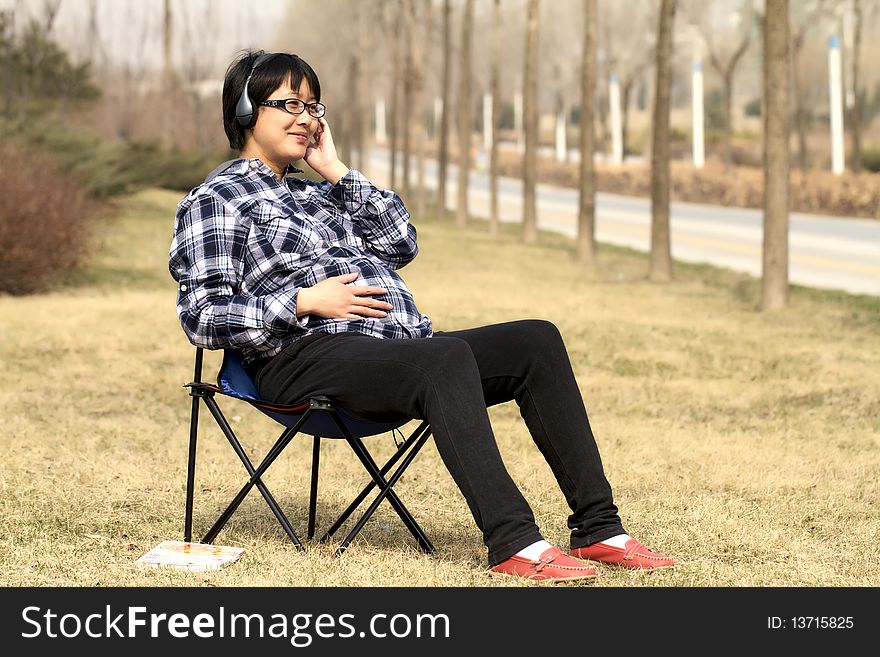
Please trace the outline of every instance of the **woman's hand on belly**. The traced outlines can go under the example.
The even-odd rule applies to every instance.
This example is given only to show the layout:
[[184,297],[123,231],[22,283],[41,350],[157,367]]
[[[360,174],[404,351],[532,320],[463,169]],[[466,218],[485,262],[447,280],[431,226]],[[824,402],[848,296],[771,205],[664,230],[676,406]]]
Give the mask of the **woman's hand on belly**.
[[387,302],[372,298],[372,296],[386,294],[387,290],[381,287],[347,285],[358,278],[359,274],[355,272],[328,278],[311,287],[300,288],[297,300],[297,316],[312,314],[327,318],[342,319],[360,319],[372,317],[385,317],[392,306]]

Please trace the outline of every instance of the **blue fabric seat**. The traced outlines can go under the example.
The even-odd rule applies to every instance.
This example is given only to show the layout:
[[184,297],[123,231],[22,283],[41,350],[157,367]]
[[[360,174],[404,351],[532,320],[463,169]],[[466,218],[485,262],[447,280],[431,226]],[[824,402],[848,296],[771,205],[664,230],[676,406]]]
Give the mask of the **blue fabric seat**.
[[[223,394],[249,402],[261,411],[284,426],[290,427],[295,425],[308,407],[308,403],[289,407],[280,406],[268,403],[260,399],[255,383],[245,368],[238,352],[227,349],[224,354],[224,362],[218,378],[219,386]],[[358,417],[337,404],[336,409],[339,416],[352,435],[356,437],[365,437],[389,432],[399,428],[410,420],[405,420],[394,422],[377,422]],[[344,438],[343,433],[330,416],[324,412],[312,415],[300,429],[302,433],[327,438]]]
[[[345,550],[384,499],[388,501],[424,551],[433,552],[435,548],[421,528],[394,492],[393,487],[421,449],[430,435],[428,423],[424,420],[400,445],[395,441],[397,449],[384,465],[380,468],[363,443],[362,438],[390,432],[406,424],[408,420],[380,422],[365,419],[347,411],[325,396],[316,396],[294,406],[282,406],[261,400],[255,384],[236,351],[226,350],[216,386],[201,381],[203,349],[196,348],[194,380],[186,385],[192,398],[184,537],[185,541],[192,541],[192,525],[197,437],[200,406],[206,406],[248,473],[249,478],[201,541],[211,543],[253,487],[257,488],[291,540],[300,551],[305,549],[289,521],[260,477],[281,454],[292,439],[301,433],[313,436],[312,468],[308,526],[308,538],[314,537],[320,449],[320,441],[325,438],[346,440],[371,478],[350,505],[326,531],[320,540],[324,542],[330,538],[376,487],[380,491],[337,549],[337,555]],[[253,406],[283,426],[284,430],[258,466],[254,467],[218,404],[218,396]]]

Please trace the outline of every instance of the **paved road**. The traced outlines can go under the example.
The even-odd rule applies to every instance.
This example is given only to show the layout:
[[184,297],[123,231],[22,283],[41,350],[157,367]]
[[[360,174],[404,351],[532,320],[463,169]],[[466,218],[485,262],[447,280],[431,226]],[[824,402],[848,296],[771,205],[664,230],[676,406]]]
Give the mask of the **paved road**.
[[[880,296],[880,221],[791,213],[790,218],[790,282],[806,286]],[[762,213],[758,210],[676,202],[671,205],[671,237],[673,257],[682,261],[707,263],[761,276]],[[597,195],[596,240],[647,251],[650,243],[650,204],[648,199],[601,193]],[[537,191],[539,228],[575,235],[578,199],[576,190],[541,184]],[[501,222],[519,223],[522,215],[522,183],[519,179],[503,178],[499,182]],[[470,177],[470,211],[475,216],[488,217],[489,199],[487,175],[473,171]],[[372,150],[370,174],[377,184],[388,185],[388,152]],[[457,167],[449,167],[447,188],[447,207],[454,207],[457,190]],[[436,162],[427,159],[425,177],[429,187],[436,187]]]

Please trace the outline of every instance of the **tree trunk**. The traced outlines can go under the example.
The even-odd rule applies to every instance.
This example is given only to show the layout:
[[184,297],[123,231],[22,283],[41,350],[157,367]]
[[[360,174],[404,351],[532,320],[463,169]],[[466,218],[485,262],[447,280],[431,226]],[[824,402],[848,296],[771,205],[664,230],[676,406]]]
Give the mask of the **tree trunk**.
[[501,9],[500,0],[494,0],[493,17],[492,52],[490,82],[490,92],[492,96],[492,102],[491,149],[488,155],[490,167],[490,210],[489,233],[494,236],[499,233],[498,184],[498,120],[500,112],[500,70],[501,48]]
[[171,0],[164,0],[163,31],[163,95],[162,130],[161,141],[167,148],[175,143],[173,132],[174,120],[173,113],[175,89],[172,56],[173,30],[173,18],[171,6]]
[[800,53],[806,35],[802,32],[792,39],[792,99],[794,103],[795,126],[796,126],[798,149],[798,165],[801,171],[807,172],[808,168],[808,150],[806,138],[807,128],[803,101],[801,97],[801,90],[803,86],[799,63]]
[[625,162],[627,155],[627,150],[629,126],[629,119],[628,110],[630,103],[632,90],[636,80],[636,76],[631,76],[622,81],[621,88],[621,120],[622,155]]
[[861,107],[859,87],[860,81],[860,56],[863,21],[863,12],[861,0],[853,0],[854,22],[854,37],[852,55],[852,74],[853,104],[851,110],[851,132],[852,138],[851,167],[854,173],[860,173],[862,169],[862,144]]
[[656,56],[655,91],[652,124],[651,185],[652,211],[650,267],[649,272],[650,280],[660,282],[670,281],[672,274],[669,215],[670,191],[670,152],[669,148],[670,114],[672,37],[676,7],[676,0],[662,0],[659,19]]
[[[413,55],[413,83],[415,119],[413,128],[415,133],[415,146],[417,158],[417,174],[415,204],[415,216],[422,217],[425,213],[425,143],[426,139],[425,120],[426,116],[425,107],[425,79],[424,72],[425,50],[432,42],[434,17],[432,6],[430,2],[425,5],[426,17],[424,21],[424,38],[414,38],[412,49]],[[419,22],[413,13],[414,24],[419,26]]]
[[610,141],[609,114],[609,100],[607,80],[609,76],[605,75],[603,79],[607,82],[604,87],[605,95],[604,93],[597,104],[598,110],[598,116],[600,132],[600,142],[597,149],[606,154],[610,151],[609,145]]
[[537,58],[539,15],[539,0],[528,0],[527,31],[525,61],[523,103],[525,146],[523,169],[524,212],[523,217],[523,240],[527,243],[537,243],[536,181],[537,177],[536,165],[538,132],[539,128],[537,106],[538,95],[537,72]]
[[466,226],[468,219],[468,192],[471,149],[471,108],[472,104],[471,63],[471,55],[474,7],[474,0],[467,0],[462,21],[462,34],[460,56],[460,79],[458,101],[458,140],[459,144],[458,199],[456,210],[456,226],[461,227]]
[[3,17],[4,38],[8,43],[5,54],[4,63],[4,114],[7,121],[11,121],[13,113],[13,57],[15,37],[14,22],[14,12],[4,12]]
[[451,50],[451,7],[450,0],[444,0],[443,15],[442,87],[441,91],[442,107],[439,140],[437,215],[440,219],[445,218],[446,208],[446,187],[448,163],[449,122],[450,112],[450,93],[451,61],[452,57]]
[[348,57],[346,76],[346,87],[349,91],[346,101],[345,111],[340,114],[342,119],[338,141],[338,149],[341,160],[354,167],[353,161],[354,151],[353,146],[357,139],[357,128],[359,124],[358,109],[357,81],[359,76],[359,66],[357,56],[352,55]]
[[705,40],[709,47],[709,57],[710,63],[722,79],[723,107],[724,123],[723,132],[724,150],[723,157],[725,171],[729,172],[733,164],[732,147],[732,137],[733,127],[732,108],[734,79],[737,66],[750,44],[753,15],[752,0],[744,0],[742,5],[744,14],[742,20],[745,30],[734,52],[726,62],[722,61],[714,46],[714,38],[712,33],[705,30],[702,31]]
[[412,136],[412,114],[417,110],[413,107],[414,99],[414,67],[413,56],[415,24],[413,0],[402,0],[401,10],[403,14],[404,30],[404,45],[405,49],[403,81],[403,99],[401,115],[401,127],[403,131],[403,157],[402,170],[403,180],[401,196],[406,203],[412,201],[410,168]]
[[397,160],[399,109],[398,105],[400,80],[400,58],[399,35],[401,22],[399,5],[388,3],[386,9],[394,13],[394,18],[388,22],[392,25],[391,36],[391,58],[392,62],[391,89],[391,102],[389,122],[390,187],[394,190],[397,186]]
[[577,242],[577,260],[593,265],[596,259],[595,234],[595,176],[593,159],[594,151],[594,95],[596,76],[597,0],[584,0],[584,34],[581,79],[580,150],[581,161],[580,172],[580,185]]
[[764,95],[764,213],[762,293],[762,310],[768,311],[785,307],[788,302],[788,258],[789,132],[789,41],[788,0],[767,0],[763,29],[764,47],[763,77]]
[[371,113],[373,109],[372,87],[369,83],[373,75],[369,65],[370,59],[366,54],[372,52],[374,48],[373,30],[371,29],[369,20],[374,8],[374,4],[363,1],[360,4],[363,10],[359,23],[358,39],[360,52],[365,54],[360,61],[360,79],[356,81],[360,103],[360,112],[358,118],[357,140],[356,147],[359,155],[358,160],[358,169],[369,178],[370,174],[370,133]]
[[733,165],[732,136],[733,129],[732,122],[733,71],[733,70],[732,67],[728,69],[723,78],[723,114],[724,126],[723,130],[724,150],[724,168],[726,172],[730,172]]

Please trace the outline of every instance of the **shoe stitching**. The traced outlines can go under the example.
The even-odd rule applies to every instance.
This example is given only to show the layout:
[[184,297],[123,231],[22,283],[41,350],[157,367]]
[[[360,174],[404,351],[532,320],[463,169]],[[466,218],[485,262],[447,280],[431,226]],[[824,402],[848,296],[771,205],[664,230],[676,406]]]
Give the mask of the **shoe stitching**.
[[[548,558],[542,558],[537,561],[531,561],[529,564],[536,574],[541,573],[546,569],[546,567],[551,565],[555,568],[575,572],[582,572],[589,575],[595,574],[595,569],[588,565],[580,566],[569,566],[551,563],[562,553],[554,554]],[[525,577],[530,577],[533,575],[526,573]],[[505,571],[495,571],[503,573]]]
[[[635,551],[640,547],[644,548],[646,546],[640,545],[635,547],[632,554],[628,554],[630,550],[625,551],[624,554],[623,559],[629,561],[633,560],[636,557],[657,561],[663,561],[672,560],[667,556],[655,556]],[[602,561],[609,557],[591,556],[587,548],[577,548],[578,553],[587,558],[598,561]],[[623,550],[619,548],[614,548],[610,546],[607,549],[615,550],[619,552]],[[618,556],[612,554],[608,556],[612,558]]]
[[564,570],[579,571],[588,571],[593,569],[588,566],[567,566],[553,563],[558,557],[562,555],[561,551],[552,554],[548,557],[541,557],[537,562],[533,562],[533,568],[537,574],[544,571],[547,567],[552,565],[555,568]]

